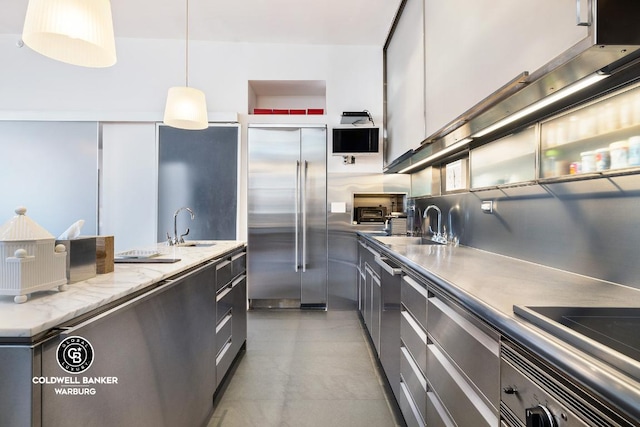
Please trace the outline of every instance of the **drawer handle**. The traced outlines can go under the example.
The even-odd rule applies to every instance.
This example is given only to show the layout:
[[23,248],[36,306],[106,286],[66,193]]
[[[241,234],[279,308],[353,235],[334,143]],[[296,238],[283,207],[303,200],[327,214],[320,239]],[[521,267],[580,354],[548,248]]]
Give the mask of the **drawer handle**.
[[235,261],[242,257],[243,257],[247,254],[243,252],[243,253],[238,254],[234,255],[231,259],[231,261]]
[[402,315],[405,320],[418,336],[425,345],[427,345],[427,335],[420,326],[407,311],[402,311],[401,315]]
[[222,320],[218,325],[216,328],[216,334],[220,332],[224,327],[232,318],[232,311],[230,311]]
[[219,365],[222,360],[226,354],[229,350],[231,346],[232,337],[230,337],[222,349],[219,353],[216,359],[216,365]]
[[385,271],[389,274],[393,276],[401,275],[402,274],[402,270],[401,268],[392,266],[388,263],[387,264],[388,258],[377,256],[375,258],[376,265],[377,264]]
[[429,297],[427,289],[419,284],[419,283],[409,277],[405,276],[401,279],[405,282],[410,286],[417,292],[422,295],[426,299],[430,298]]
[[228,294],[232,291],[232,288],[230,287],[225,287],[221,292],[217,294],[216,298],[216,302],[218,302],[221,300]]
[[216,271],[222,270],[221,269],[226,267],[231,264],[231,261],[229,260],[225,260],[225,261],[221,263],[216,266]]

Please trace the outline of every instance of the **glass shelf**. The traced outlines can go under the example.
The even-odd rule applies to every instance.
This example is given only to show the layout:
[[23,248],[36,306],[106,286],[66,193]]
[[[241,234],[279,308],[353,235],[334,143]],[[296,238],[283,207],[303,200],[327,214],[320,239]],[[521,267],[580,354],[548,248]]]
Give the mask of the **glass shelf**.
[[560,116],[541,123],[540,175],[539,179],[548,179],[622,169],[634,168],[640,165],[640,88],[636,86],[571,111]]
[[535,180],[536,140],[535,125],[522,131],[497,140],[470,151],[471,173],[471,188],[475,189],[500,186]]

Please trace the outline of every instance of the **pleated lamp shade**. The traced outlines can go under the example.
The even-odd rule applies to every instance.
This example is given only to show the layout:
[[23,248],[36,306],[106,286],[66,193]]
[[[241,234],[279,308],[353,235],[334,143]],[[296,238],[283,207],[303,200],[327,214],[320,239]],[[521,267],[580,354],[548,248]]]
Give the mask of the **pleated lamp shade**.
[[112,66],[117,62],[110,0],[29,0],[23,30],[22,39],[26,45],[35,51],[50,58],[74,65],[97,68]]
[[208,120],[205,94],[200,90],[189,87],[171,87],[168,92],[163,120],[164,124],[177,128],[192,130],[200,130],[208,127]]

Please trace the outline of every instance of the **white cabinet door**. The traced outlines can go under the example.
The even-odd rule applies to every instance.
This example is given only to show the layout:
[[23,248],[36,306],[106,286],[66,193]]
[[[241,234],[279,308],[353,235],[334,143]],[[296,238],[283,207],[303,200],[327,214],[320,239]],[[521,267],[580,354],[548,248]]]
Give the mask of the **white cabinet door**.
[[387,111],[386,115],[387,143],[385,150],[385,165],[389,163],[410,149],[417,148],[425,138],[425,105],[424,72],[425,63],[424,48],[423,15],[423,0],[408,0],[390,43],[386,51]]
[[99,233],[105,235],[114,235],[114,247],[116,252],[134,248],[147,246],[156,242],[157,214],[157,172],[156,123],[104,123],[102,127],[102,148]]
[[426,103],[426,131],[427,137],[440,129],[524,71],[534,72],[577,43],[588,36],[588,27],[576,26],[576,0],[538,0],[534,1],[512,0],[446,0],[448,1],[425,2],[424,15],[425,19]]

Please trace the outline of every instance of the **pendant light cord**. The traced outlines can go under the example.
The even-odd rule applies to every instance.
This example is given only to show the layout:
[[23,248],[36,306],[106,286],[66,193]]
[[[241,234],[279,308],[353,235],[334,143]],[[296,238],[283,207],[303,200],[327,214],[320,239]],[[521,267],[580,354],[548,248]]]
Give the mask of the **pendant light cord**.
[[185,59],[185,86],[189,88],[189,82],[188,84],[189,78],[189,0],[186,0],[186,28],[185,35],[186,33]]

